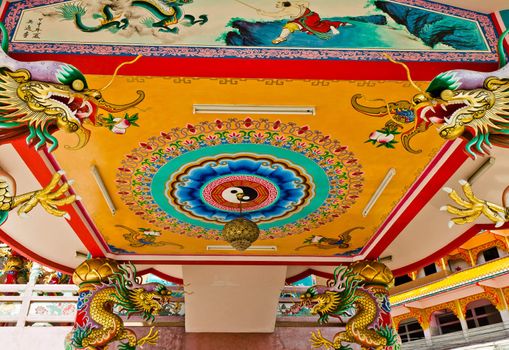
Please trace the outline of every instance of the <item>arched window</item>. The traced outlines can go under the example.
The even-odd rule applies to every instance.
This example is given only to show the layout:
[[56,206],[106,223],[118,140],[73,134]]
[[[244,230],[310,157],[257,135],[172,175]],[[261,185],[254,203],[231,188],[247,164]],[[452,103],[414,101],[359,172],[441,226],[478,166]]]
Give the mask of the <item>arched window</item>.
[[465,314],[468,327],[470,329],[503,322],[498,310],[489,301],[484,299],[480,299],[470,303],[467,307],[466,316]]
[[401,275],[403,276],[399,276],[395,277],[395,286],[398,286],[412,281],[412,278],[410,276],[406,275]]
[[401,338],[402,342],[407,342],[424,338],[424,333],[422,328],[418,322],[415,318],[408,318],[410,319],[403,320],[400,324],[398,328],[398,333]]
[[447,309],[446,310],[442,310],[435,313],[434,314],[440,334],[445,334],[455,332],[462,331],[462,329],[460,321],[454,313]]

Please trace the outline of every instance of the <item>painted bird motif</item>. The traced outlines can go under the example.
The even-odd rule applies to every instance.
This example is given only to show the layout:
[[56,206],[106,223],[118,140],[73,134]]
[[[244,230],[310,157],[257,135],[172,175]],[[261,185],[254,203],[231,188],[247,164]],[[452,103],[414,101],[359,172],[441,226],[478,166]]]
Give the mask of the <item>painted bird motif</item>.
[[296,248],[295,250],[299,250],[303,248],[310,247],[314,247],[320,249],[330,249],[337,248],[344,249],[349,248],[351,239],[351,232],[358,229],[364,229],[364,227],[355,227],[350,229],[349,229],[339,235],[338,234],[338,238],[330,238],[319,235],[313,235],[309,237],[304,241],[302,246]]

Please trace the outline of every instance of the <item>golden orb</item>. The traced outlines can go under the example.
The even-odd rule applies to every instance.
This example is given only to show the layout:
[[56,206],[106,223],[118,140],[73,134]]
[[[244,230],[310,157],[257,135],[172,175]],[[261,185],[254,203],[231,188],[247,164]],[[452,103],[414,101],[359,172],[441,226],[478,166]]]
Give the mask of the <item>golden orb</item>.
[[115,273],[119,272],[119,270],[117,262],[113,260],[105,258],[92,258],[85,261],[78,266],[75,270],[72,277],[75,285],[79,286],[85,283],[107,283],[110,277]]
[[257,225],[252,221],[243,217],[239,217],[227,223],[226,223],[222,231],[222,235],[224,240],[231,244],[236,250],[243,251],[247,249],[254,242],[259,238],[260,231]]
[[380,285],[389,288],[394,284],[394,277],[391,270],[387,266],[382,263],[375,261],[360,261],[350,265],[350,269],[359,276],[357,277],[364,281],[368,284]]

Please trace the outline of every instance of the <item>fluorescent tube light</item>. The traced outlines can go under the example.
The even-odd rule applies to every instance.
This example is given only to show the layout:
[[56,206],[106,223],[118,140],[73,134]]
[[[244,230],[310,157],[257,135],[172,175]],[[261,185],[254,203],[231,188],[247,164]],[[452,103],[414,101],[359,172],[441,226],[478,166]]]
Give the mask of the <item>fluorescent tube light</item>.
[[312,106],[292,106],[248,105],[238,105],[230,104],[232,105],[208,104],[193,104],[193,114],[267,114],[278,115],[282,114],[295,115],[315,115],[316,111],[316,108]]
[[495,158],[491,157],[489,157],[486,161],[481,164],[477,170],[475,170],[467,180],[468,183],[472,185],[476,180],[486,172],[489,168],[495,164]]
[[369,213],[372,208],[396,173],[396,171],[394,168],[390,168],[387,173],[385,177],[380,184],[367,204],[362,213],[363,217],[366,217]]
[[[206,248],[207,251],[236,251],[236,249],[229,245],[208,245]],[[263,246],[257,245],[259,246],[252,246],[248,247],[245,251],[277,251],[277,246]]]
[[102,194],[113,216],[116,212],[116,208],[110,196],[102,178],[96,166],[94,164],[91,168],[91,171]]

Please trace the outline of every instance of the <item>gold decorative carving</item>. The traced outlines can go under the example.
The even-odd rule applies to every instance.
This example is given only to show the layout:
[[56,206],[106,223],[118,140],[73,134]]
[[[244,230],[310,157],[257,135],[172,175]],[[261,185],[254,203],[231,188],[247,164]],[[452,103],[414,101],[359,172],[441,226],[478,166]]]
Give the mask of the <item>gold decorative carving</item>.
[[456,305],[456,301],[452,301],[443,303],[432,306],[428,308],[421,309],[413,307],[406,306],[410,311],[411,317],[415,317],[423,329],[424,330],[428,329],[430,322],[432,314],[435,312],[443,310],[449,310],[453,312],[459,320],[461,317],[461,312]]
[[504,241],[498,238],[497,238],[493,240],[485,243],[474,248],[470,250],[472,254],[475,259],[476,262],[479,254],[488,249],[495,247],[507,252],[508,250]]
[[393,322],[393,326],[396,330],[398,329],[401,322],[408,319],[414,318],[414,316],[410,313],[405,313],[407,314],[402,314],[397,316],[393,316],[392,318]]

